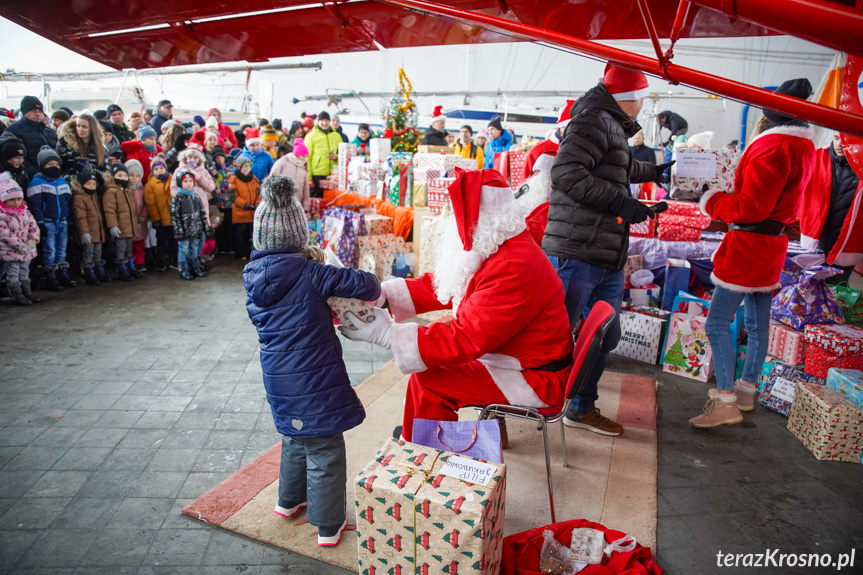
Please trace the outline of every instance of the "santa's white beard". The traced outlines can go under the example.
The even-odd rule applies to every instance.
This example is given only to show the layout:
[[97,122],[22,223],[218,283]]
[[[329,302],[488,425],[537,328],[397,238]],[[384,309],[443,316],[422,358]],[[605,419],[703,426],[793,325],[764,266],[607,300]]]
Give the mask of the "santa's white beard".
[[549,202],[551,190],[551,180],[549,172],[539,171],[525,181],[523,185],[528,185],[528,191],[523,195],[517,199],[515,206],[522,213],[522,217],[525,219],[539,206],[545,203]]
[[496,252],[505,241],[520,234],[526,229],[525,214],[513,206],[509,213],[502,214],[480,215],[473,236],[472,250],[468,253],[464,250],[454,215],[449,216],[444,223],[444,230],[436,254],[436,266],[434,272],[434,288],[439,301],[444,304],[452,301],[453,315],[457,315],[457,309],[467,290],[468,285],[473,276],[480,268],[483,262]]

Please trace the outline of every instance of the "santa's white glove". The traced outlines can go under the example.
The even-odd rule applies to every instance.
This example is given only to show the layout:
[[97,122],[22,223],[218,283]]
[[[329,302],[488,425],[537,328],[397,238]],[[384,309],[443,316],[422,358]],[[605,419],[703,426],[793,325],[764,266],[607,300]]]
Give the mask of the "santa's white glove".
[[373,302],[373,307],[379,308],[383,308],[387,300],[386,293],[382,285],[381,289],[381,293],[378,299]]
[[349,329],[344,326],[339,326],[339,331],[348,339],[352,341],[372,343],[388,349],[390,348],[390,335],[393,321],[388,312],[375,306],[374,311],[375,321],[368,323],[360,319],[354,314],[350,312],[344,314],[347,318],[355,327],[355,329]]
[[119,238],[122,233],[119,227],[114,226],[109,229],[110,233],[113,238]]
[[80,238],[83,245],[88,245],[92,243],[92,239],[90,234],[88,233],[83,233]]

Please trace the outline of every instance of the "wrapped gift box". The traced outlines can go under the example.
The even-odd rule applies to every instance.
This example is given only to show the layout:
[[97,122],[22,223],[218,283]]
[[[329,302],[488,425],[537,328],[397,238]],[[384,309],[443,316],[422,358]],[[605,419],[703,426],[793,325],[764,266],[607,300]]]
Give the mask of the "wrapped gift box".
[[364,215],[365,223],[365,230],[367,235],[372,235],[393,234],[394,230],[394,225],[393,218],[386,216],[375,214],[371,215]]
[[649,218],[642,222],[630,224],[630,237],[640,237],[653,238],[656,234],[656,218]]
[[664,341],[664,335],[666,331],[667,320],[649,315],[630,311],[621,311],[620,315],[621,329],[621,339],[617,346],[612,353],[651,364],[657,364]]
[[858,369],[863,369],[863,356],[837,356],[813,344],[807,344],[804,368],[806,372],[822,379],[826,378],[830,368]]
[[801,382],[816,385],[823,385],[823,381],[798,369],[779,363],[775,363],[757,400],[760,404],[787,417],[794,401],[796,385]]
[[382,235],[359,236],[357,244],[359,264],[358,269],[372,273],[381,281],[392,279],[392,271],[396,255],[402,248],[404,244],[403,238],[390,233]]
[[735,381],[740,379],[742,375],[743,369],[745,364],[747,345],[739,345],[737,352],[737,356],[735,368],[735,376],[734,374]]
[[448,187],[455,181],[455,178],[433,178],[428,182],[427,201],[427,206],[432,213],[439,213],[442,211],[449,199]]
[[844,461],[860,463],[863,449],[863,410],[835,390],[827,386],[802,383],[798,383],[795,395],[795,401],[789,413],[787,428],[818,460]]
[[427,192],[428,190],[427,183],[418,183],[415,178],[414,183],[412,204],[415,208],[418,207],[422,208],[427,207]]
[[356,144],[344,143],[340,143],[338,146],[338,161],[337,184],[337,189],[342,190],[348,190],[348,178],[349,166],[351,159],[357,155],[357,148]]
[[466,171],[470,171],[479,169],[475,158],[465,158],[461,157],[457,162],[457,167]]
[[624,267],[623,271],[625,282],[628,282],[629,278],[633,272],[637,271],[643,268],[644,259],[642,255],[630,255],[627,257],[627,261]]
[[672,313],[657,307],[643,306],[635,306],[630,309],[636,313],[640,313],[668,321]]
[[369,142],[369,157],[372,162],[386,162],[391,151],[391,140],[388,138],[372,138]]
[[649,284],[640,288],[629,288],[629,298],[633,307],[654,307],[659,305],[662,290],[663,289],[655,284]]
[[700,210],[698,202],[694,201],[667,201],[668,207],[660,216],[678,216],[703,217],[703,214]]
[[769,331],[769,335],[768,354],[774,356],[791,365],[800,365],[804,364],[806,337],[804,332],[796,330],[784,324],[771,320]]
[[672,213],[670,215],[668,211],[658,214],[658,223],[660,227],[665,226],[684,227],[702,230],[707,229],[713,220],[709,217],[703,215],[700,211],[696,214],[681,215]]
[[660,223],[658,227],[658,231],[657,235],[658,239],[665,241],[681,241],[698,242],[701,238],[701,229],[677,226],[671,225],[667,225]]
[[740,158],[740,150],[715,149],[709,150],[678,148],[674,150],[673,158],[677,163],[671,167],[671,179],[670,196],[675,199],[688,200],[698,200],[706,190],[716,190],[726,192],[733,191],[735,171]]
[[356,329],[351,321],[346,315],[349,312],[357,316],[360,320],[371,324],[375,319],[373,308],[370,302],[349,298],[330,297],[327,301],[328,305],[335,315],[341,325],[345,326],[346,329]]
[[663,359],[663,371],[704,382],[708,381],[712,375],[713,369],[713,361],[712,350],[704,329],[705,317],[677,313],[673,313],[669,321],[669,329]]
[[[357,508],[357,521],[359,573],[439,574],[443,573],[465,575],[471,574],[496,575],[500,569],[504,529],[506,465],[486,462],[402,441],[388,440],[378,454],[356,477],[354,490]],[[461,479],[444,473],[457,466],[464,470]]]
[[826,382],[827,386],[837,391],[857,406],[863,408],[863,371],[857,370],[834,368],[828,369],[828,374]]
[[805,328],[805,340],[809,343],[840,357],[849,356],[858,356],[863,355],[863,329],[848,325],[817,324],[819,325],[810,325]]
[[454,169],[462,158],[460,156],[452,154],[417,153],[414,157],[414,162],[417,169],[426,169],[428,179],[436,178],[451,177],[454,173]]
[[310,217],[315,218],[321,218],[324,210],[326,206],[326,201],[322,198],[310,198],[310,209],[309,213]]

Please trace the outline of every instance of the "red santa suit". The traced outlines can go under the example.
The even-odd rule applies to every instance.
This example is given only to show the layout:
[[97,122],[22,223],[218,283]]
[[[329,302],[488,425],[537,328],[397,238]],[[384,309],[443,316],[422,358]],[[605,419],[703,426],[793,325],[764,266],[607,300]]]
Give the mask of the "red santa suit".
[[[702,212],[716,220],[721,220],[730,224],[754,224],[769,220],[789,225],[796,221],[801,193],[808,183],[813,171],[814,147],[812,142],[813,132],[811,127],[780,125],[759,134],[746,149],[737,167],[733,193],[709,191],[702,196],[700,203]],[[714,271],[711,278],[714,283],[727,289],[740,292],[766,292],[780,287],[779,278],[787,253],[788,239],[786,235],[774,236],[749,231],[731,230],[726,235],[714,256]]]
[[391,349],[399,372],[412,374],[408,386],[402,433],[410,441],[414,419],[457,420],[456,410],[463,406],[507,403],[541,408],[559,405],[564,399],[564,390],[571,364],[572,340],[564,302],[563,287],[549,261],[527,231],[508,184],[496,170],[457,171],[459,175],[449,189],[458,232],[460,254],[440,259],[435,274],[427,274],[415,279],[396,279],[383,283],[384,292],[397,322],[427,311],[453,309],[454,319],[423,326],[413,323],[393,324],[390,334]]

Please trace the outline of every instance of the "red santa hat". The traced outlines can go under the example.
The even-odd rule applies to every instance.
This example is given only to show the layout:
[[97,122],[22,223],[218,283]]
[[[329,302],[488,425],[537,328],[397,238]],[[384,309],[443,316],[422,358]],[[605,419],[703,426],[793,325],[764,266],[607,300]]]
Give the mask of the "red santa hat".
[[571,120],[570,111],[575,101],[576,100],[567,100],[565,104],[561,109],[557,124],[558,129],[565,129]]
[[257,143],[260,144],[262,143],[262,139],[260,135],[259,130],[255,128],[247,128],[244,133],[245,135],[245,141],[246,145]]
[[184,158],[193,155],[198,156],[202,161],[204,158],[204,150],[203,146],[199,143],[194,141],[189,141],[186,145]]
[[433,123],[442,120],[446,120],[447,118],[443,111],[443,106],[439,105],[440,106],[435,106],[433,113],[431,122]]
[[646,75],[641,72],[633,71],[615,66],[609,63],[606,66],[602,82],[616,101],[634,101],[645,97],[649,94],[648,81]]

